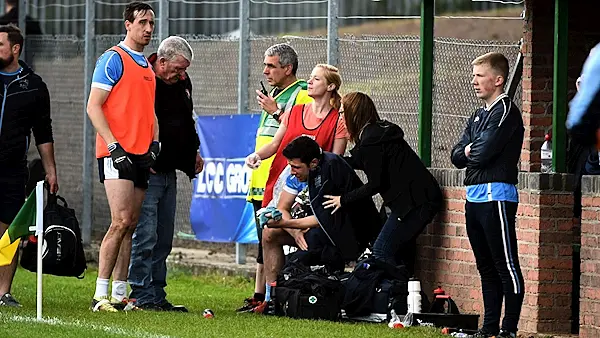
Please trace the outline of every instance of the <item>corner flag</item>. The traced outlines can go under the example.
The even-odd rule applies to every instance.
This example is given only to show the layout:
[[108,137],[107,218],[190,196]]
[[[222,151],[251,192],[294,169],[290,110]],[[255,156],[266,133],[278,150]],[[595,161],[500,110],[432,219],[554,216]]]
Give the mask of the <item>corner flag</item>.
[[27,236],[36,230],[36,190],[33,190],[13,221],[0,239],[0,266],[10,265],[16,254],[21,238]]

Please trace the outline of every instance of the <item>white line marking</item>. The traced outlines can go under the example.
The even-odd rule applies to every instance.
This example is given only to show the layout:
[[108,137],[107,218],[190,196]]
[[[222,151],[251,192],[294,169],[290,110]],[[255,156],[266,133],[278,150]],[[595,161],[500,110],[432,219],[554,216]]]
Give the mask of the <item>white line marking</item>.
[[45,318],[39,321],[34,317],[17,315],[10,316],[2,315],[0,312],[0,322],[11,322],[38,323],[61,326],[67,326],[91,330],[102,331],[107,333],[129,337],[150,338],[172,338],[169,336],[150,333],[138,330],[126,330],[121,328],[103,325],[100,325],[79,320],[67,321],[56,318]]

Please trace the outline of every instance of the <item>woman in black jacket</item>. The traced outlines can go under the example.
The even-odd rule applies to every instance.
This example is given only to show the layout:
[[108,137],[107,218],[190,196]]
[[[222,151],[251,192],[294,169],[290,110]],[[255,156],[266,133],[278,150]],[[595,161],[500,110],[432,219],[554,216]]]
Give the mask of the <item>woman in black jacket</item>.
[[[369,180],[365,185],[342,196],[325,196],[328,200],[323,203],[326,208],[333,208],[333,212],[359,199],[379,193],[383,199],[384,205],[390,208],[391,212],[373,246],[373,255],[379,259],[395,265],[397,250],[415,243],[417,237],[433,219],[442,204],[442,193],[436,180],[404,139],[404,133],[399,126],[380,118],[373,102],[369,96],[360,92],[346,94],[342,100],[343,113],[351,142],[355,144],[354,148],[350,151],[351,157],[343,157],[354,169],[363,170]],[[402,257],[408,267],[412,267],[412,258]]]

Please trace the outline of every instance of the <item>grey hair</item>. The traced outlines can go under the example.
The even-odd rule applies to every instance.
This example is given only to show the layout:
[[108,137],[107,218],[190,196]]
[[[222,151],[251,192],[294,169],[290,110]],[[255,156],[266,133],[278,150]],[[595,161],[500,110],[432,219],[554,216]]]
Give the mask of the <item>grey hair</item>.
[[285,43],[275,44],[268,48],[265,52],[265,57],[270,56],[275,56],[275,55],[279,56],[279,61],[282,66],[292,65],[292,74],[295,75],[298,68],[298,56],[295,50],[289,45]]
[[160,44],[157,53],[158,58],[163,58],[168,61],[172,60],[178,55],[180,55],[188,61],[190,62],[193,60],[194,54],[192,49],[188,42],[184,39],[180,37],[176,36],[171,36],[164,39]]

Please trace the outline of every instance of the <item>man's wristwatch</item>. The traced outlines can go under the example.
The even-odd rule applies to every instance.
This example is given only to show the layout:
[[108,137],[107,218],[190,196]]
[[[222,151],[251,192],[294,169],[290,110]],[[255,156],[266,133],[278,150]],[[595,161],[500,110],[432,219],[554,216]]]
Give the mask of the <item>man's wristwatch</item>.
[[275,120],[279,122],[281,113],[281,109],[277,109],[272,115],[272,116]]

